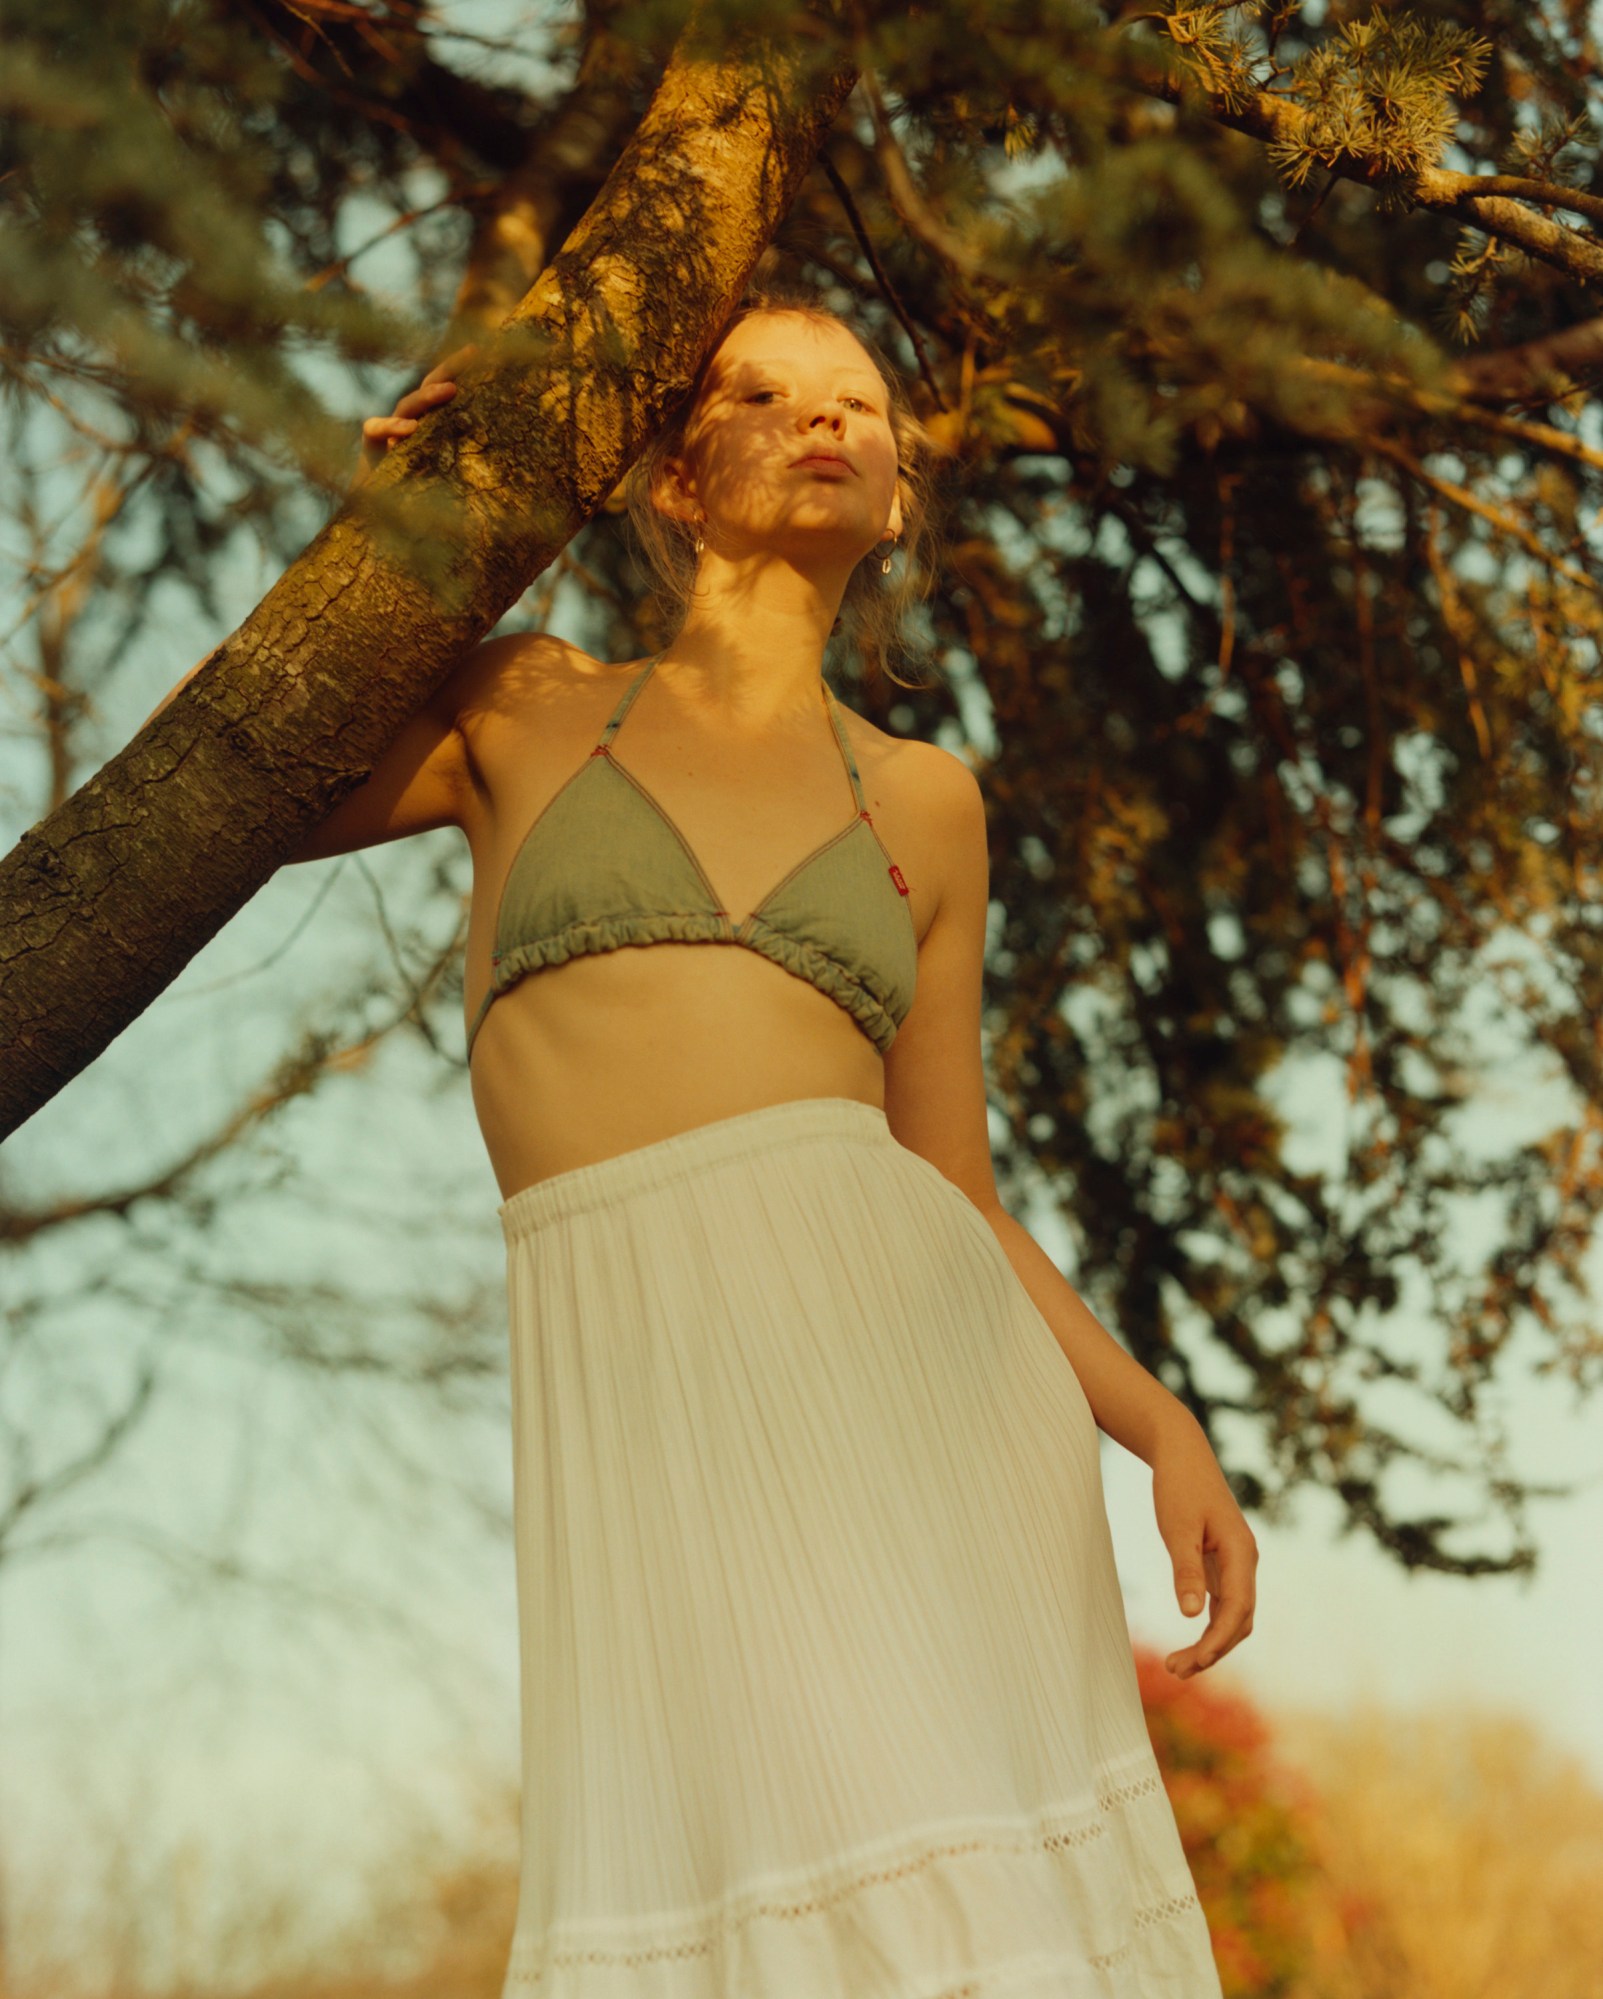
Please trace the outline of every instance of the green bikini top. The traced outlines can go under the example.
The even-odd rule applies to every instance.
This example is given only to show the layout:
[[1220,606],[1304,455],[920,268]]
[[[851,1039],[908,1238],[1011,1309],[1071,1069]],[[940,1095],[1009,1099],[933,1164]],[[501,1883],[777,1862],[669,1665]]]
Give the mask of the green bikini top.
[[822,681],[825,703],[851,782],[857,810],[852,820],[787,872],[741,924],[733,924],[688,842],[666,812],[610,751],[613,737],[661,655],[657,654],[631,682],[593,750],[536,817],[513,859],[498,903],[490,985],[467,1037],[468,1058],[491,1003],[526,975],[581,955],[666,941],[730,943],[756,951],[816,987],[848,1012],[883,1055],[912,1006],[917,972],[917,940],[905,882],[874,829],[834,696]]

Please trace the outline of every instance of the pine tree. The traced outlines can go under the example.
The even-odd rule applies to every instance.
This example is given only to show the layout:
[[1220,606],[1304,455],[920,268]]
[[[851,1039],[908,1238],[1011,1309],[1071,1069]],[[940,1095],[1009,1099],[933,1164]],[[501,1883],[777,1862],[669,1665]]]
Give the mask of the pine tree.
[[[1315,1481],[1402,1563],[1468,1573],[1531,1567],[1522,1484],[1501,1463],[1490,1396],[1521,1332],[1581,1391],[1600,1374],[1586,1278],[1603,1184],[1599,1142],[1598,471],[1585,394],[1603,362],[1592,38],[1578,11],[1475,0],[1406,7],[840,0],[785,18],[742,0],[702,9],[723,60],[697,70],[684,104],[722,102],[750,62],[803,62],[806,79],[729,128],[785,165],[772,181],[723,153],[729,134],[691,113],[652,151],[682,7],[595,1],[546,95],[503,65],[487,82],[411,0],[86,5],[13,4],[0,193],[0,357],[15,465],[70,438],[89,464],[76,544],[39,538],[37,659],[11,669],[31,700],[55,788],[5,867],[0,1016],[7,1130],[104,1048],[373,760],[469,643],[555,559],[593,590],[591,649],[626,657],[653,637],[609,495],[753,268],[813,281],[901,354],[944,460],[947,549],[922,626],[932,677],[902,680],[893,658],[843,662],[883,725],[972,743],[990,805],[996,934],[985,1036],[1010,1201],[1042,1188],[1077,1241],[1086,1298],[1211,1428],[1234,1414],[1261,1447],[1235,1474],[1242,1502],[1267,1513]],[[352,441],[309,386],[309,352],[362,387],[493,325],[564,330],[512,390],[423,427],[376,497],[428,496],[446,526],[397,551],[342,493]],[[97,605],[136,628],[161,584],[204,592],[215,549],[248,527],[290,565],[264,606],[134,743],[85,776],[78,720],[114,653],[89,641]],[[1480,1010],[1569,1086],[1568,1110],[1542,1137],[1475,1154],[1457,1126],[1487,1078]],[[404,313],[363,293],[354,217],[377,206],[418,247],[416,295]],[[1346,1102],[1335,1164],[1310,1162],[1282,1107],[1286,1076],[1338,1069]],[[1459,1518],[1404,1506],[1388,1488],[1394,1465],[1464,1471],[1502,1524],[1467,1541]],[[1470,1199],[1491,1214],[1483,1259],[1467,1263],[1448,1224]],[[1376,1398],[1419,1397],[1458,1445],[1440,1449]],[[559,433],[541,386],[564,382],[596,418]],[[1408,1277],[1419,1290],[1411,1346],[1385,1328]],[[308,487],[336,511],[303,553]],[[676,219],[681,174],[719,197]]]

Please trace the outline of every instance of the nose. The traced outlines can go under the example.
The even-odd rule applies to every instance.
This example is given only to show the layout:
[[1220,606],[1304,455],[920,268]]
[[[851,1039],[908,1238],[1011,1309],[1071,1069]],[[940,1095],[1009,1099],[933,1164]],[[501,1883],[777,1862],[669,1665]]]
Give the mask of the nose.
[[838,400],[832,399],[827,409],[818,409],[807,420],[807,429],[812,430],[821,422],[827,425],[833,433],[839,434],[844,421],[841,406]]

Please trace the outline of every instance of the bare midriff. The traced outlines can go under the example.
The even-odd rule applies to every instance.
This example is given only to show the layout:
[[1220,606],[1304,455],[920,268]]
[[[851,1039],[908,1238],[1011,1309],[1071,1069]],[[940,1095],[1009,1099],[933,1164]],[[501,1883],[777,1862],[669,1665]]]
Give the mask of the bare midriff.
[[550,1175],[602,1160],[708,1122],[794,1098],[836,1095],[884,1107],[884,1062],[874,1045],[838,1003],[776,964],[738,946],[668,942],[576,958],[529,975],[494,1002],[475,1042],[470,1077],[479,1122],[503,1198]]
[[[596,1163],[704,1124],[794,1099],[837,1096],[884,1108],[885,1064],[873,1041],[836,1000],[771,960],[732,944],[663,942],[578,957],[528,973],[491,1004],[473,1046],[470,1077],[474,1105],[502,1199],[553,1175]],[[783,744],[760,750],[693,735],[666,702],[641,699],[618,746],[624,761],[665,799],[734,911],[743,915],[800,856],[849,819],[854,803],[825,712]],[[496,908],[507,871],[533,817],[593,746],[628,672],[573,655],[566,667],[520,676],[464,722],[479,803],[466,830],[474,853],[474,883],[464,977],[464,1027],[488,988]],[[915,931],[922,936],[932,910],[910,825],[892,795],[866,724],[851,720],[861,775],[886,844],[905,864]]]

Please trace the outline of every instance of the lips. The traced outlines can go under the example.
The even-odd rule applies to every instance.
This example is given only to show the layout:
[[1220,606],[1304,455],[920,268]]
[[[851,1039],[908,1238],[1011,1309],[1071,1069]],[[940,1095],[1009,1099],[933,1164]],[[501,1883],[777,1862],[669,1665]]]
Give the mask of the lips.
[[839,454],[826,451],[812,451],[794,462],[793,469],[812,464],[836,464],[847,470],[853,469],[849,461]]

